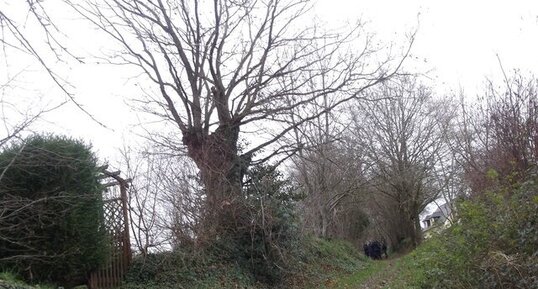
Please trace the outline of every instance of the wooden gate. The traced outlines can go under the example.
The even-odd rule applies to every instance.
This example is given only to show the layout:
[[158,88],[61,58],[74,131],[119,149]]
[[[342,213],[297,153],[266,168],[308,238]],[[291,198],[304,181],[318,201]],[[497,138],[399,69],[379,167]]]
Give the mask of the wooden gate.
[[104,216],[106,229],[110,238],[111,253],[107,263],[97,270],[91,273],[88,282],[89,289],[108,289],[120,286],[130,264],[132,257],[130,244],[127,190],[129,181],[119,177],[120,172],[110,172],[103,168],[103,178],[106,189],[103,195],[104,203]]

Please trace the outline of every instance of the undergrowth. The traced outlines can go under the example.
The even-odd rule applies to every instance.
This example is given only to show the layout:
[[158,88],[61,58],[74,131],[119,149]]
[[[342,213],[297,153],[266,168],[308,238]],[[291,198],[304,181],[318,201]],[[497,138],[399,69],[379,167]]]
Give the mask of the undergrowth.
[[50,285],[41,284],[33,285],[29,285],[23,281],[14,274],[10,272],[6,271],[2,271],[4,272],[0,272],[0,288],[5,289],[54,289],[57,287]]
[[450,228],[428,240],[415,251],[399,261],[401,268],[399,276],[389,288],[455,289],[481,288],[486,289],[534,289],[538,288],[538,217],[538,179],[535,175],[528,181],[490,191],[479,197],[459,203],[457,221]]
[[289,263],[288,270],[282,274],[282,280],[277,284],[267,284],[257,281],[252,272],[235,262],[221,260],[208,251],[198,253],[191,251],[179,250],[172,252],[151,255],[136,258],[128,274],[126,282],[122,288],[126,289],[159,288],[167,289],[190,288],[194,289],[225,288],[315,288],[323,288],[323,284],[330,283],[335,276],[351,273],[363,269],[365,262],[355,248],[347,242],[334,240],[330,241],[314,238],[304,238],[301,248],[294,256],[284,256]]

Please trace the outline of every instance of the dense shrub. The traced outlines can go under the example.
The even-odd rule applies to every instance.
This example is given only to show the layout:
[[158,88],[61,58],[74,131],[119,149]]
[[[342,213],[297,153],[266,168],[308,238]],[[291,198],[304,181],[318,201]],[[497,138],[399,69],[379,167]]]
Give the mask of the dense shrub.
[[492,288],[519,289],[538,288],[538,266],[536,260],[538,256],[538,177],[532,176],[525,182],[496,189],[471,200],[461,202],[458,206],[458,221],[451,228],[430,240],[426,245],[414,254],[425,275],[421,288],[444,288],[448,289],[479,288]]
[[275,284],[283,279],[283,273],[287,272],[293,261],[294,252],[297,248],[300,240],[298,226],[298,219],[296,215],[295,204],[300,197],[278,171],[271,167],[260,166],[251,169],[248,173],[244,188],[244,199],[229,219],[235,222],[227,234],[215,242],[212,248],[218,256],[233,262],[237,262],[241,267],[250,272],[257,281],[269,284]]
[[19,274],[31,281],[50,281],[63,284],[84,280],[88,272],[103,262],[107,254],[102,209],[102,188],[98,180],[99,171],[96,158],[88,146],[79,141],[63,137],[49,136],[33,136],[4,150],[0,155],[0,171],[2,175],[0,182],[0,200],[2,211],[0,218],[0,267]]
[[122,287],[131,289],[162,288],[248,288],[255,283],[250,273],[236,263],[221,260],[210,251],[204,250],[198,250],[192,247],[185,246],[170,252],[153,253],[145,256],[140,255],[135,257],[126,277],[126,284]]
[[29,285],[26,283],[17,278],[18,277],[9,272],[0,272],[0,289],[56,289],[56,287],[52,285],[48,284],[40,284],[33,286]]

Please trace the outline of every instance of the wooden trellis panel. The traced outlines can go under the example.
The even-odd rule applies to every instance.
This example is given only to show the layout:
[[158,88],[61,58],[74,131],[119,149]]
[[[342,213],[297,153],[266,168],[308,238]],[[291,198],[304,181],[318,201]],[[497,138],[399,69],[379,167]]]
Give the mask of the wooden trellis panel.
[[119,172],[109,172],[104,170],[103,178],[109,182],[105,183],[106,189],[104,196],[104,210],[105,225],[110,239],[111,253],[106,264],[91,274],[89,278],[88,285],[90,289],[108,289],[117,287],[121,285],[123,278],[130,264],[132,256],[130,245],[127,191],[128,181],[119,177]]

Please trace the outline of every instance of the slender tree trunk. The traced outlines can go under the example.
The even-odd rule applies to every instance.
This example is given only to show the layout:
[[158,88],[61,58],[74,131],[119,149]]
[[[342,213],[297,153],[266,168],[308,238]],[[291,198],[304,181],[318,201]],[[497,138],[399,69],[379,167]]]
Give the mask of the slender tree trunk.
[[417,247],[422,241],[422,231],[420,223],[420,219],[418,215],[414,218],[415,237],[415,247]]
[[322,207],[320,211],[321,211],[321,233],[320,237],[323,238],[327,238],[328,236],[328,232],[327,234],[328,229],[328,225],[329,221],[328,218],[329,218],[327,213],[324,207]]

